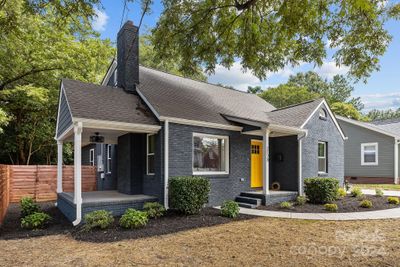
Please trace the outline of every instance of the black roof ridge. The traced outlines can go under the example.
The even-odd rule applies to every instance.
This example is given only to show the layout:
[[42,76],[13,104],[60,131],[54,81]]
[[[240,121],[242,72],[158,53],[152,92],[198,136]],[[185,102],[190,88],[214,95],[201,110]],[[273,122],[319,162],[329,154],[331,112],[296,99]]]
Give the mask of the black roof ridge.
[[320,98],[317,98],[310,100],[305,101],[300,103],[294,104],[284,107],[280,108],[270,111],[271,112],[279,111],[282,110],[298,106],[306,104],[317,101],[318,100],[326,100],[322,97],[318,97]]

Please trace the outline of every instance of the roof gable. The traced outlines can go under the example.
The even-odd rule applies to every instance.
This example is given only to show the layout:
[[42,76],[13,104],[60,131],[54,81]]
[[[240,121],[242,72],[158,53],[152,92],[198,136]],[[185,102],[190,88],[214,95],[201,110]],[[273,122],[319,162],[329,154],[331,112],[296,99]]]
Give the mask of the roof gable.
[[392,132],[388,131],[381,125],[375,125],[371,123],[369,123],[358,121],[340,116],[338,116],[339,121],[343,121],[359,127],[367,129],[373,131],[389,136],[396,138],[400,138],[400,134],[396,134]]

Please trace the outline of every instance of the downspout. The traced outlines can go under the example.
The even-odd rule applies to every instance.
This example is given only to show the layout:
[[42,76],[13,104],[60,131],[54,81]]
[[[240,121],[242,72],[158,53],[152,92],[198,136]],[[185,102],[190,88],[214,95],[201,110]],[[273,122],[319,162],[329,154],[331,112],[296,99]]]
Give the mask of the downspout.
[[397,184],[399,183],[399,148],[400,140],[397,140],[395,137],[394,158],[394,183]]
[[302,174],[302,139],[303,139],[308,136],[308,131],[306,131],[301,135],[299,134],[297,139],[298,141],[298,185],[299,195],[303,195],[303,191]]
[[164,124],[164,205],[167,210],[169,207],[168,198],[168,194],[169,172],[169,121],[165,119]]

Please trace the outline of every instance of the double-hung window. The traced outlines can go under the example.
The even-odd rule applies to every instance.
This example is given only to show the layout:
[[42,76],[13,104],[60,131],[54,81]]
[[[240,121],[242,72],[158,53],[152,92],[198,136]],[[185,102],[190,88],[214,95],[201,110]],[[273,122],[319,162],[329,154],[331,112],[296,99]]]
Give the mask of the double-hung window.
[[327,173],[327,166],[328,162],[327,151],[327,142],[318,142],[318,173]]
[[89,160],[90,166],[94,166],[94,156],[95,158],[94,153],[94,149],[90,149],[89,154]]
[[154,165],[155,158],[154,160],[155,154],[155,137],[157,137],[153,134],[148,134],[147,137],[147,175],[154,175],[155,173],[155,163]]
[[205,134],[195,133],[193,135],[193,175],[210,174],[229,174],[229,140],[228,136],[221,136]]
[[378,165],[378,143],[362,143],[361,146],[361,165]]
[[107,145],[106,147],[107,161],[107,173],[111,173],[112,169],[112,147],[111,145]]

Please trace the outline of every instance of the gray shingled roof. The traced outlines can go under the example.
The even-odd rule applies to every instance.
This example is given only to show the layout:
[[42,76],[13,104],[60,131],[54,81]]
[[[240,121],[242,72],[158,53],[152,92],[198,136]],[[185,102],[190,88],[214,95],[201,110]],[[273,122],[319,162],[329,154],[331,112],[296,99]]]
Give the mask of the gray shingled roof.
[[382,129],[397,136],[400,136],[400,118],[395,118],[397,119],[392,119],[376,121],[370,122],[373,124],[377,127]]
[[301,127],[302,125],[308,118],[312,113],[321,103],[325,99],[319,99],[313,100],[295,105],[289,106],[284,108],[278,109],[268,113],[268,117],[271,123],[275,124],[288,126],[293,127]]
[[103,120],[131,123],[135,123],[155,125],[159,124],[152,113],[139,98],[138,96],[126,93],[123,89],[119,88],[98,85],[67,79],[63,79],[62,82],[73,117],[80,118]]
[[268,122],[267,112],[274,110],[274,107],[256,95],[222,87],[207,83],[181,77],[141,66],[140,67],[140,82],[138,89],[151,104],[160,116],[169,117],[231,125],[232,123],[225,119],[222,114],[260,121],[264,122]]

